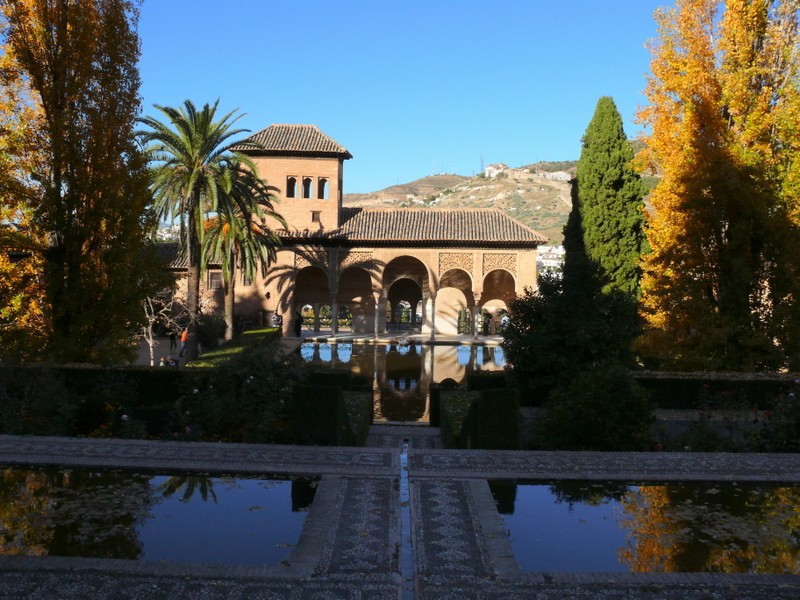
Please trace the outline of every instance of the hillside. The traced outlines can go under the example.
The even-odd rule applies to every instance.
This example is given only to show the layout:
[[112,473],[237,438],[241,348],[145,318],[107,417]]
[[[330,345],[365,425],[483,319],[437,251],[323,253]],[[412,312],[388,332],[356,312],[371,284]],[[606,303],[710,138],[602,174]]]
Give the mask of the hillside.
[[[513,169],[494,178],[486,178],[481,175],[473,178],[452,174],[443,174],[426,177],[407,184],[397,185],[369,194],[344,194],[344,205],[356,207],[379,206],[409,206],[455,208],[480,208],[497,207],[547,237],[551,244],[559,245],[563,238],[562,230],[571,209],[570,190],[569,182],[553,180],[533,174],[542,171],[562,169],[574,171],[574,162],[568,163],[539,163],[518,169]],[[550,165],[559,165],[555,169]]]

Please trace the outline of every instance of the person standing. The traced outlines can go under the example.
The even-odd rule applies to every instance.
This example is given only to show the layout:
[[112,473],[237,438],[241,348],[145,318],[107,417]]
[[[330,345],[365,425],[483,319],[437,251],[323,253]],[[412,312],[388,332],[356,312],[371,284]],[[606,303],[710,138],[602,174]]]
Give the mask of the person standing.
[[171,326],[169,334],[169,354],[172,355],[177,349],[177,332],[175,328]]
[[188,328],[183,328],[181,335],[181,347],[179,355],[181,357],[183,357],[188,345],[189,337]]
[[294,329],[296,337],[301,337],[302,326],[304,320],[302,315],[300,311],[297,311],[295,315]]

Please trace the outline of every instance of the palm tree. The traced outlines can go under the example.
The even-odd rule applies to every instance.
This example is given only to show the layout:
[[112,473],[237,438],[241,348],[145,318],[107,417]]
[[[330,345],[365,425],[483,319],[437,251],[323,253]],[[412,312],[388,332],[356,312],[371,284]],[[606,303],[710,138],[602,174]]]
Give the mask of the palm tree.
[[241,115],[235,116],[235,109],[218,119],[216,113],[219,100],[212,105],[207,104],[199,111],[190,100],[186,100],[181,108],[155,106],[166,118],[166,123],[149,116],[140,120],[150,130],[139,133],[147,148],[151,162],[151,183],[159,219],[178,218],[180,222],[180,236],[182,252],[187,259],[188,273],[186,308],[189,313],[187,358],[191,360],[198,356],[197,334],[199,307],[199,290],[202,264],[203,212],[226,213],[228,196],[220,192],[230,188],[231,161],[255,170],[255,165],[248,157],[231,151],[232,137],[247,131],[233,127]]
[[266,225],[266,219],[273,219],[286,229],[286,221],[274,210],[273,203],[277,199],[270,192],[266,182],[260,179],[254,171],[232,160],[229,164],[229,187],[224,190],[227,200],[224,210],[218,210],[216,216],[206,221],[203,253],[206,264],[216,262],[221,263],[225,294],[225,340],[231,340],[234,334],[234,305],[237,268],[245,278],[254,279],[257,271],[266,277],[267,267],[276,259],[276,250],[280,243],[279,236]]

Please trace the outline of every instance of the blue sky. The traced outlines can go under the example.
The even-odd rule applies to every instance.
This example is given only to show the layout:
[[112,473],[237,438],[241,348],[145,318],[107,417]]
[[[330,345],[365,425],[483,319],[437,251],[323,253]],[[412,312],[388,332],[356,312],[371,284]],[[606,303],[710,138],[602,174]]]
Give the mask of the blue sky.
[[635,110],[646,102],[642,94],[651,56],[644,45],[657,34],[653,14],[656,7],[673,4],[668,0],[339,0],[144,0],[139,27],[142,44],[141,68],[143,113],[158,116],[154,104],[177,106],[190,98],[197,106],[220,99],[220,110],[244,112],[238,124],[254,132],[276,123],[314,123],[355,156],[345,163],[345,192],[370,192],[439,172],[473,175],[489,163],[504,162],[514,167],[542,160],[578,159],[581,139],[600,96],[612,95],[623,118],[628,137],[635,137],[640,128],[634,122]]

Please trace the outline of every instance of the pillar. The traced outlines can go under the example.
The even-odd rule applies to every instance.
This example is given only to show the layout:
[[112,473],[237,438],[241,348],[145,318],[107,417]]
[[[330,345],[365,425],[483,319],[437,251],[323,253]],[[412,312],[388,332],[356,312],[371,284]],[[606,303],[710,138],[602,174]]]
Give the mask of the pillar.
[[331,294],[331,335],[335,336],[338,331],[338,306],[336,298],[336,294]]
[[479,322],[478,318],[480,314],[480,293],[475,292],[473,291],[474,300],[475,302],[472,310],[473,328],[473,338],[476,339],[478,338],[479,326]]

